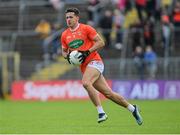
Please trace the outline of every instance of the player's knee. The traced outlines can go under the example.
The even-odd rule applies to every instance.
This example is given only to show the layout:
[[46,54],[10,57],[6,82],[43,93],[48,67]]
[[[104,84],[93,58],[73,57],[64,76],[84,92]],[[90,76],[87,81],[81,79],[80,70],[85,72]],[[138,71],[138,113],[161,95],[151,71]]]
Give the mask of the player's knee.
[[86,80],[82,80],[82,84],[84,88],[87,88],[93,84],[91,82]]

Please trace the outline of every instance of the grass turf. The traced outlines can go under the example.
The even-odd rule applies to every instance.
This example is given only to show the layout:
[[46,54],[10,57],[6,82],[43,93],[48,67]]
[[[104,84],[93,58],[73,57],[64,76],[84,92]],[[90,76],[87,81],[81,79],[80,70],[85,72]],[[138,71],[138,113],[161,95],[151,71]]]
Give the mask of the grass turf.
[[31,133],[31,134],[35,133],[50,134],[50,133],[57,134],[63,133],[67,134],[71,133],[82,134],[82,133],[87,134],[91,133],[94,134],[114,134],[123,133],[130,134],[134,133],[139,134],[155,134],[176,134],[180,133],[180,100],[140,100],[133,100],[129,102],[133,103],[138,104],[142,110],[142,114],[144,121],[143,126],[138,126],[132,116],[127,110],[120,107],[108,100],[103,102],[104,109],[109,117],[107,121],[98,125],[97,120],[97,115],[96,110],[90,102],[91,101],[70,101],[48,102],[20,102],[4,101],[0,101],[0,133],[17,134],[23,133],[26,134]]

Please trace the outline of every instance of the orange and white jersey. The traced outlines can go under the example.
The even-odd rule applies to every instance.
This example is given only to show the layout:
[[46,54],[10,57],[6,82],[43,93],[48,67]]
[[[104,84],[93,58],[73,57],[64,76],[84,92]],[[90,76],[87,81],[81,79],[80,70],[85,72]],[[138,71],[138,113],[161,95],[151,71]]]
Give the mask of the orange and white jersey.
[[[68,49],[70,52],[74,50],[85,51],[90,49],[94,44],[94,40],[93,40],[97,34],[98,34],[94,28],[88,25],[82,24],[78,24],[77,29],[76,27],[73,31],[69,28],[64,31],[61,36],[61,40],[62,48]],[[86,59],[84,63],[80,65],[82,73],[83,72],[84,72],[86,67],[89,62],[94,61],[102,61],[101,57],[100,56],[97,51],[93,52],[86,58]]]

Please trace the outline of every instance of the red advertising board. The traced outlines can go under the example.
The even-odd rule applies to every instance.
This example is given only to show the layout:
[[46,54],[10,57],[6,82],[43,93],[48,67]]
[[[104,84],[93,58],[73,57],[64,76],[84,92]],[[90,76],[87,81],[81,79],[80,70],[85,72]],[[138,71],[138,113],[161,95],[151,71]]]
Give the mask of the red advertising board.
[[[15,100],[39,100],[43,101],[52,100],[60,100],[79,99],[89,99],[88,95],[86,91],[83,87],[80,80],[66,80],[62,81],[18,81],[13,83],[12,86],[12,99]],[[101,95],[100,93],[100,97],[103,98],[105,98]],[[110,80],[109,83],[110,84],[111,84]]]

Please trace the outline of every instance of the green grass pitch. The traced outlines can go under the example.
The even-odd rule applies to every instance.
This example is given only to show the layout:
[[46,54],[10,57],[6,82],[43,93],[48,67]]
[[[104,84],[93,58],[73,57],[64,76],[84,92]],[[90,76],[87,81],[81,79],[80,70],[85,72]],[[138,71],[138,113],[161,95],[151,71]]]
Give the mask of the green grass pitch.
[[165,134],[180,134],[180,100],[132,100],[129,102],[134,103],[139,105],[141,109],[144,122],[142,126],[138,126],[135,121],[130,112],[123,108],[115,104],[108,100],[103,102],[104,108],[108,116],[108,120],[103,123],[99,124],[97,122],[97,115],[96,110],[93,106],[91,102],[86,100],[84,101],[67,101],[45,102],[20,102],[4,101],[0,101],[0,134],[6,133],[11,134],[30,134],[37,133],[48,134],[52,133],[55,134],[60,134],[62,133],[67,134],[71,133],[82,134],[118,134],[122,133],[127,134]]

